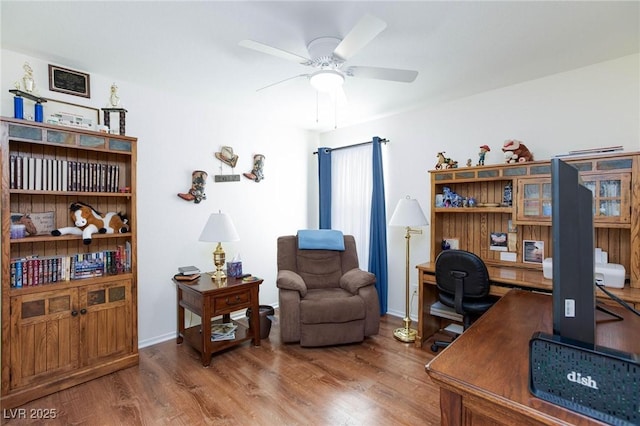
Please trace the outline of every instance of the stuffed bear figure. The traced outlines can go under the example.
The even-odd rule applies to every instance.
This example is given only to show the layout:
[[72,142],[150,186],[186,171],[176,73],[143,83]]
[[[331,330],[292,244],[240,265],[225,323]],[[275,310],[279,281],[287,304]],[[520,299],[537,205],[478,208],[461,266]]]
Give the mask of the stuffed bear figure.
[[533,161],[533,155],[526,146],[521,142],[517,140],[506,140],[503,145],[502,150],[505,156],[505,163],[513,163],[520,162]]

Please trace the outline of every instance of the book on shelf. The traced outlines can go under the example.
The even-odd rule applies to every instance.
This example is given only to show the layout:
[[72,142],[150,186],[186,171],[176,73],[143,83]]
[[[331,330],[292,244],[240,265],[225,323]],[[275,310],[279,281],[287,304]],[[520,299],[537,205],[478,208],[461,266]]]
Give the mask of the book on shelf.
[[196,274],[200,273],[200,269],[195,266],[185,266],[177,268],[180,274],[184,275],[189,275]]
[[187,275],[179,273],[174,275],[174,279],[178,281],[185,281],[189,282],[190,281],[194,281],[199,278],[201,274],[199,273]]
[[40,285],[87,278],[92,278],[131,272],[131,246],[128,244],[120,246],[115,250],[107,250],[90,253],[80,253],[67,256],[40,256],[34,255],[11,259],[10,264],[10,287],[23,287]]
[[10,155],[9,179],[10,189],[20,189],[54,191],[111,192],[118,192],[120,166],[116,165],[91,162],[85,162],[28,157],[23,157],[19,155]]

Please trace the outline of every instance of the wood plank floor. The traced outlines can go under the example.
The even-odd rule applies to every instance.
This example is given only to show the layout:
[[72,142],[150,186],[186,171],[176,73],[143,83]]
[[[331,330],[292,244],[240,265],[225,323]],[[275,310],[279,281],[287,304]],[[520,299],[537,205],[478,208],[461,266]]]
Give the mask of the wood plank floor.
[[27,414],[33,409],[56,409],[57,419],[51,420],[7,419],[9,413],[4,412],[2,424],[91,425],[412,425],[436,425],[440,424],[439,391],[423,368],[434,357],[426,343],[422,349],[394,340],[392,330],[402,326],[401,319],[386,315],[381,321],[380,334],[357,344],[323,348],[301,348],[298,344],[280,344],[277,324],[272,325],[270,337],[257,348],[249,342],[214,356],[209,368],[202,367],[198,353],[186,344],[178,345],[173,340],[141,349],[139,365],[37,400],[23,406]]

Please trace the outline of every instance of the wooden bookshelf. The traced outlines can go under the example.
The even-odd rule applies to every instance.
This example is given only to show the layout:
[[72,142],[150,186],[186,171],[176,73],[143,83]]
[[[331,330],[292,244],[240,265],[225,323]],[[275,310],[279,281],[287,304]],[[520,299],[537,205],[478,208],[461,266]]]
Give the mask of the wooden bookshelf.
[[[2,343],[2,378],[1,399],[3,408],[11,408],[46,395],[138,363],[137,324],[136,138],[8,118],[0,118],[1,201]],[[73,225],[69,216],[69,205],[77,200],[86,203],[104,213],[115,211],[126,214],[131,228],[130,232],[111,234],[93,234],[91,244],[83,244],[82,237],[74,235],[53,236],[47,233],[11,239],[12,213],[31,213],[54,212],[56,229]],[[130,248],[129,266],[125,269],[106,271],[90,278],[57,280],[45,284],[38,280],[16,287],[12,267],[17,261],[34,258],[85,256],[89,253],[118,251],[125,246]],[[20,183],[16,171],[17,158],[32,160],[23,161]],[[37,164],[39,171],[37,175],[29,176],[29,166]],[[106,185],[107,170],[113,170]],[[72,170],[71,165],[86,165]]]

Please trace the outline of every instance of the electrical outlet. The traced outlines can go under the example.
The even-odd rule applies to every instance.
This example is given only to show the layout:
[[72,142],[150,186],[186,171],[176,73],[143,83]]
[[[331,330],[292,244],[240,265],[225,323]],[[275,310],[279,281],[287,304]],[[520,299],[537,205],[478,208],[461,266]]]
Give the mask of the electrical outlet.
[[418,288],[417,284],[411,284],[411,294],[417,296],[418,292]]

